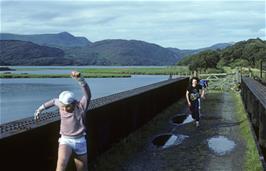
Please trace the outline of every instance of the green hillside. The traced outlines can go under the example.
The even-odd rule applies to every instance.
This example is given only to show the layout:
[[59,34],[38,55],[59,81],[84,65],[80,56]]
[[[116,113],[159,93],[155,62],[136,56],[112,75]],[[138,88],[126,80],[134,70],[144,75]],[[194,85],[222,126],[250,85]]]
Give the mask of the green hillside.
[[235,67],[239,66],[246,67],[258,68],[261,60],[265,60],[266,62],[266,41],[265,41],[258,38],[256,39],[250,39],[246,41],[242,41],[238,42],[231,46],[221,50],[209,50],[201,52],[197,54],[186,57],[177,63],[177,65],[188,65],[191,71],[192,70],[206,70],[209,68],[215,68],[213,69],[221,68],[225,66]]

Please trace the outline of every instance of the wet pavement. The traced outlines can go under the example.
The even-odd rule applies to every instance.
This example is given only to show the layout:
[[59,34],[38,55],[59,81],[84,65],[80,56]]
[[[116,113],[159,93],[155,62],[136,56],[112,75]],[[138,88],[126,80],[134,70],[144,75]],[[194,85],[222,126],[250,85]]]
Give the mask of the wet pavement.
[[171,121],[173,122],[171,123],[178,125],[176,126],[186,124],[194,121],[193,120],[193,119],[191,115],[187,114],[177,114],[177,115],[173,117]]
[[178,102],[156,117],[146,125],[119,143],[114,145],[114,147],[93,161],[89,165],[89,170],[102,171],[110,170],[115,171],[188,171],[192,170],[221,171],[239,171],[244,170],[244,159],[246,148],[245,142],[240,135],[240,128],[243,121],[237,120],[234,114],[234,102],[232,96],[228,93],[215,93],[208,95],[206,100],[202,102],[201,109],[202,116],[200,122],[200,126],[197,128],[189,113],[185,104],[185,99]]
[[189,137],[185,135],[181,135],[167,134],[163,134],[165,135],[161,135],[157,136],[152,142],[155,147],[159,148],[161,147],[162,149],[169,148],[169,147],[181,144],[186,138],[187,138]]

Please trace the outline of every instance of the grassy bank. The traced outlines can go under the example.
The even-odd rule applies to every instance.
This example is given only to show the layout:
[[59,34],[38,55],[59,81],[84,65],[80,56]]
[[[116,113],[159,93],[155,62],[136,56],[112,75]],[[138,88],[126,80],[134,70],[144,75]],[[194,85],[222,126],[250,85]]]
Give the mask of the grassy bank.
[[[16,74],[10,73],[12,74],[0,74],[0,78],[33,78],[70,78],[70,75],[68,74]],[[130,77],[132,76],[128,74],[124,74],[106,73],[85,73],[84,72],[83,77],[88,78],[109,78],[126,77]]]
[[246,121],[242,123],[241,128],[241,133],[243,137],[246,141],[246,146],[247,146],[245,154],[245,170],[248,171],[259,171],[263,170],[261,163],[259,159],[259,156],[254,139],[249,125],[249,121],[247,118],[247,114],[245,111],[244,106],[242,102],[241,97],[239,94],[234,93],[233,97],[235,102],[235,113],[239,120],[244,120]]
[[180,66],[176,67],[172,67],[156,68],[95,68],[79,69],[77,70],[83,73],[100,73],[125,74],[129,74],[146,75],[168,75],[173,74],[177,75],[182,74],[190,74],[190,72],[188,69],[188,67],[183,66]]
[[[169,67],[159,68],[161,67],[153,68],[101,68],[82,68],[76,69],[76,70],[82,73],[83,76],[87,78],[97,78],[118,77],[129,77],[132,75],[171,75],[169,74],[178,75],[189,75],[190,73],[187,67],[183,67],[177,66],[179,67]],[[0,74],[0,78],[67,78],[70,76],[67,74],[29,74],[25,73],[19,74],[10,73],[6,73],[4,74]],[[21,71],[29,71],[48,70],[54,70],[52,69],[58,70],[58,68],[54,68],[50,67],[52,68],[20,68],[16,70]],[[60,68],[60,70],[75,70],[74,68]]]

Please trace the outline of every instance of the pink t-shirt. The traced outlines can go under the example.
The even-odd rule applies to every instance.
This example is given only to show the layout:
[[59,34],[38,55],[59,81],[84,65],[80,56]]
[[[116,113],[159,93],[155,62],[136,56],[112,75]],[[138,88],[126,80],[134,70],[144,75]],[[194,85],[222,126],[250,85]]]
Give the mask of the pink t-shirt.
[[81,86],[84,93],[84,96],[82,97],[80,101],[76,101],[75,103],[76,103],[74,111],[73,110],[72,114],[60,109],[62,105],[57,98],[55,98],[43,104],[45,108],[46,109],[47,109],[53,106],[57,106],[59,109],[60,116],[61,120],[60,129],[60,133],[61,135],[70,136],[77,136],[85,134],[85,129],[86,131],[85,124],[85,120],[86,114],[90,100],[91,96],[90,90],[87,84],[83,85],[85,86]]

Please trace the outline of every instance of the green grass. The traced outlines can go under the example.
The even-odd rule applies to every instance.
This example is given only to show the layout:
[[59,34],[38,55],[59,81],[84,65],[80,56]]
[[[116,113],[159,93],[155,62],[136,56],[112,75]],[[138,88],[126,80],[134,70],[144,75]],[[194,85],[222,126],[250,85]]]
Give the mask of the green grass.
[[157,67],[151,68],[93,68],[79,69],[77,70],[83,73],[101,73],[123,74],[127,74],[146,75],[162,75],[177,74],[175,75],[182,74],[190,74],[188,67],[182,66],[179,66],[175,67],[167,67],[161,68]]
[[[16,74],[10,73],[12,74],[0,74],[0,78],[33,78],[70,78],[70,74]],[[128,74],[124,74],[106,73],[85,73],[84,72],[83,77],[88,78],[108,78],[125,77],[130,77],[132,76]]]
[[236,115],[239,119],[240,120],[246,120],[245,122],[241,124],[241,133],[243,137],[246,141],[246,145],[245,160],[245,170],[248,171],[259,171],[263,170],[261,163],[259,159],[259,156],[254,139],[252,135],[250,126],[249,125],[249,121],[247,118],[247,114],[245,111],[244,106],[241,99],[240,95],[235,93],[233,96],[233,97],[235,101],[235,109]]
[[29,68],[31,67],[27,68],[21,68],[11,67],[11,69],[15,69],[17,71],[34,71],[49,70],[75,70],[79,68],[74,69],[76,68],[70,68],[66,67],[62,68],[55,68],[52,66],[50,67],[45,68],[47,67],[44,68]]
[[[25,71],[50,70],[76,70],[82,73],[86,77],[90,78],[113,77],[129,77],[132,75],[171,75],[169,74],[176,75],[182,75],[189,76],[193,73],[189,70],[188,66],[179,66],[157,67],[153,67],[151,68],[147,67],[125,68],[67,68],[69,67],[63,68],[55,68],[51,67],[45,68],[18,68],[15,70],[21,71]],[[0,78],[65,78],[69,77],[68,75],[64,74],[49,74],[51,75],[43,74],[0,74]],[[236,72],[236,68],[224,67],[221,69],[209,69],[205,71],[200,73],[201,74],[221,73],[222,72],[231,73]],[[251,69],[252,72],[256,74],[260,72],[256,69]],[[248,72],[248,68],[242,68],[243,73],[244,73]],[[204,76],[201,77],[204,78]]]
[[[84,77],[89,78],[95,78],[114,77],[129,77],[132,75],[168,75],[172,74],[179,75],[186,75],[190,74],[188,67],[184,66],[176,66],[178,67],[172,66],[174,67],[166,67],[160,68],[162,67],[146,68],[83,68],[75,69],[80,72],[81,72]],[[29,74],[25,73],[21,74],[15,74],[12,73],[8,74],[0,74],[0,78],[67,78],[70,76],[67,74]],[[52,68],[20,68],[16,70],[21,71],[30,71],[45,70],[50,69],[48,70],[53,70],[53,69],[57,70],[58,68],[54,68],[50,67]],[[73,68],[60,68],[62,70],[76,70]]]

